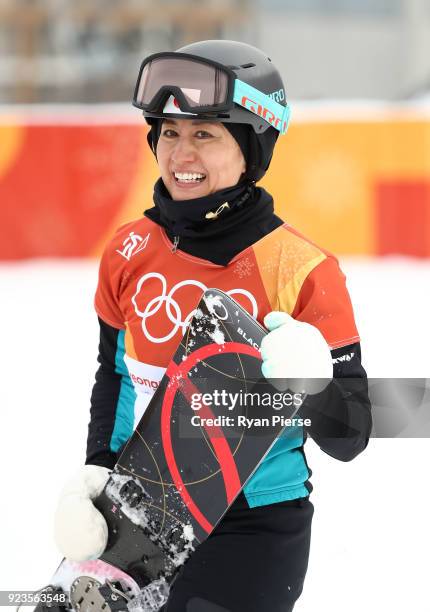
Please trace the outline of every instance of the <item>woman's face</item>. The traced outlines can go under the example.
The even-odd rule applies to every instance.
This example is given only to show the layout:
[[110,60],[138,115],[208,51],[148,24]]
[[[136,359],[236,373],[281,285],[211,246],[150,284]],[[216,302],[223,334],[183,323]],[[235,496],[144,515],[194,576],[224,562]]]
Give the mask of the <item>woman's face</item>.
[[206,196],[221,189],[236,185],[246,168],[246,163],[239,146],[228,130],[220,123],[199,120],[179,119],[163,119],[160,137],[157,146],[157,158],[162,179],[173,200],[183,200],[197,198]]

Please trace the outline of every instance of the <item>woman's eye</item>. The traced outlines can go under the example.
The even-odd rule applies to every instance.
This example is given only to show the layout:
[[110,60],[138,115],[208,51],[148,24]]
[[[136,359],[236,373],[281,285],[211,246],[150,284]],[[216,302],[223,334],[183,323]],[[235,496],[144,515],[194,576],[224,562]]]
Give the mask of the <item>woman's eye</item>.
[[176,132],[174,130],[170,129],[166,129],[162,131],[162,136],[164,136],[168,138],[174,137],[176,134]]
[[212,136],[213,135],[204,130],[199,130],[196,134],[197,137],[201,139],[204,138],[211,138]]

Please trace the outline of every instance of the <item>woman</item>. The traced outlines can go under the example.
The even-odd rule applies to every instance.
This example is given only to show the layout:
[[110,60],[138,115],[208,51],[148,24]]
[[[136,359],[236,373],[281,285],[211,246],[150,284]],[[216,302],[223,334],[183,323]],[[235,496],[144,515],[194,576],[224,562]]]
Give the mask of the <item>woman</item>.
[[313,508],[308,496],[312,490],[303,445],[309,433],[326,453],[348,462],[366,447],[370,434],[371,420],[365,373],[361,365],[359,340],[344,277],[335,258],[299,234],[274,214],[272,195],[255,185],[267,171],[278,136],[287,130],[289,114],[283,83],[271,60],[262,52],[246,44],[230,41],[205,41],[186,46],[177,52],[156,54],[143,61],[133,101],[149,123],[148,141],[157,160],[161,176],[154,188],[154,207],[145,212],[144,217],[120,228],[103,254],[95,303],[100,323],[100,363],[93,392],[86,464],[74,482],[66,488],[56,515],[56,539],[64,555],[77,561],[100,555],[106,546],[107,529],[103,518],[90,502],[104,485],[118,454],[145,409],[183,333],[187,316],[193,310],[204,286],[238,291],[269,332],[262,345],[263,374],[292,389],[297,379],[324,379],[324,384],[307,386],[311,398],[302,409],[302,416],[311,418],[312,426],[293,439],[280,438],[210,537],[200,545],[179,573],[165,608],[167,612],[216,610],[289,612],[300,595],[307,569]]

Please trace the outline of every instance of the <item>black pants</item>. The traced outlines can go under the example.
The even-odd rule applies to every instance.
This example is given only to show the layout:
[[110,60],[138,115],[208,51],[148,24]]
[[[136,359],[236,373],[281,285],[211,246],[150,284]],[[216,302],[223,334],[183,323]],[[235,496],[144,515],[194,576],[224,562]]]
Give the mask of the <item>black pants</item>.
[[307,498],[250,509],[242,493],[209,537],[196,550],[181,570],[173,584],[169,599],[163,611],[174,612],[291,612],[302,591],[308,563],[311,534],[311,525],[314,508]]

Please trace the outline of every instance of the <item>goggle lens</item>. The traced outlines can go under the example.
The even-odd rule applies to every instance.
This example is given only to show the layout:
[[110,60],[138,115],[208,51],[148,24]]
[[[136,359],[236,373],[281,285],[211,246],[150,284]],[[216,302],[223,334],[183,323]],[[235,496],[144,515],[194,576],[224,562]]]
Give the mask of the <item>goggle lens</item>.
[[137,91],[136,102],[143,107],[149,110],[154,99],[161,89],[177,88],[182,92],[189,107],[194,108],[225,105],[228,97],[228,86],[229,80],[227,74],[214,66],[197,61],[172,57],[166,58],[161,57],[153,59],[144,66]]

